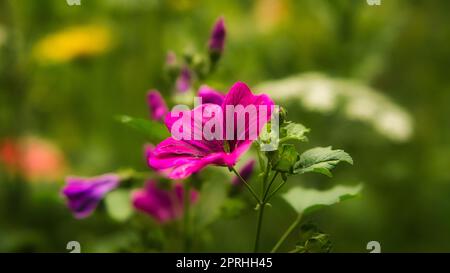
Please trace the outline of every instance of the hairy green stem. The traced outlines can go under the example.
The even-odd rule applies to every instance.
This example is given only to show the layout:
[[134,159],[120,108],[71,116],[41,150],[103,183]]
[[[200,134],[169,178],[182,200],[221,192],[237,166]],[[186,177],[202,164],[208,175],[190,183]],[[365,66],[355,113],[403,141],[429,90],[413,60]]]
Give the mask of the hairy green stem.
[[273,248],[272,247],[271,253],[275,253],[287,238],[293,231],[298,225],[300,223],[302,216],[300,213],[295,220],[288,228],[285,232],[280,238]]

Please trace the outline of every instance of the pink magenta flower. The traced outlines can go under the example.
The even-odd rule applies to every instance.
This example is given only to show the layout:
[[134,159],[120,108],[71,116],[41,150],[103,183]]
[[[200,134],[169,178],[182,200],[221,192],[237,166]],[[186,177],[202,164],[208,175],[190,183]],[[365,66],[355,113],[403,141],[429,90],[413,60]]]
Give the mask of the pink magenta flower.
[[[184,114],[188,113],[194,119],[186,121],[188,129],[182,133],[192,136],[187,139],[179,139],[172,136],[159,143],[149,155],[147,159],[149,166],[157,170],[170,170],[169,178],[176,179],[181,179],[185,178],[209,165],[213,165],[233,167],[239,158],[250,146],[254,139],[247,137],[249,130],[254,124],[258,123],[258,132],[271,117],[273,102],[266,94],[254,95],[244,83],[239,82],[233,85],[229,93],[225,96],[221,105],[207,104],[203,104],[190,111],[180,112]],[[218,122],[224,127],[231,127],[232,131],[223,132],[227,137],[220,139],[211,139],[205,136],[204,132],[200,130],[201,135],[197,135],[198,131],[198,127],[204,128],[211,120]],[[243,107],[252,106],[256,109],[256,116],[247,115],[241,116],[238,118],[246,122],[237,122],[239,112],[232,113],[231,119],[235,119],[231,126],[226,126],[229,106],[239,106]],[[185,122],[185,118],[171,112],[166,117],[165,124],[172,133],[172,127],[180,121]],[[218,108],[223,112],[223,116],[213,115],[209,118],[205,118],[202,114],[204,110],[212,107]],[[264,107],[268,110],[263,113],[260,106]],[[228,136],[232,135],[231,140]]]
[[100,176],[90,178],[72,177],[68,177],[66,180],[66,185],[62,190],[63,195],[67,198],[68,206],[76,218],[84,218],[89,216],[95,209],[99,203],[107,193],[118,187],[121,178],[115,174],[105,174]]
[[223,52],[225,42],[226,34],[226,30],[224,22],[224,20],[221,16],[216,22],[211,33],[211,35],[209,41],[209,48],[210,52],[212,52],[220,54]]
[[[248,162],[240,169],[239,173],[242,178],[247,181],[252,176],[254,168],[255,162],[255,160],[251,160]],[[239,177],[235,176],[232,181],[232,185],[237,186],[243,184]]]
[[169,111],[169,110],[163,98],[160,93],[156,90],[152,90],[147,93],[147,100],[150,111],[150,118],[156,121],[163,121],[166,115]]
[[[155,180],[151,180],[146,183],[145,188],[137,190],[132,193],[132,201],[133,205],[136,209],[145,213],[152,217],[156,221],[161,224],[180,218],[183,214],[184,209],[184,189],[182,183],[175,183],[171,189],[159,189]],[[193,204],[197,202],[198,198],[198,192],[194,190],[191,190],[190,195],[190,203]]]

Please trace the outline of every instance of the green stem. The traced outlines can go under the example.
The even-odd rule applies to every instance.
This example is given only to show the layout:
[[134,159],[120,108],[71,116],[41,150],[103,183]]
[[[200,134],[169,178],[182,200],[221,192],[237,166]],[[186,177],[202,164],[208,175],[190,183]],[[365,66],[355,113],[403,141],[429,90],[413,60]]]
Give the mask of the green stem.
[[236,170],[234,167],[231,167],[231,169],[236,175],[244,184],[255,199],[260,206],[262,203],[260,199],[256,193],[253,189],[245,180]]
[[265,168],[263,177],[262,192],[263,197],[264,195],[266,190],[267,182],[270,170],[270,162],[271,161],[267,160],[266,168]]
[[183,201],[184,205],[184,216],[183,220],[184,234],[184,252],[189,252],[191,247],[190,228],[189,230],[190,220],[190,185],[189,181],[186,181],[185,184]]
[[288,228],[278,241],[273,248],[272,247],[271,253],[275,253],[282,244],[298,225],[300,223],[302,216],[300,213],[295,220]]
[[255,239],[254,250],[255,253],[258,253],[259,249],[259,245],[260,237],[262,226],[263,217],[265,206],[265,204],[262,204],[259,208],[257,224],[256,237]]
[[[265,171],[264,170],[262,193],[263,198],[260,202],[256,231],[256,235],[254,247],[254,251],[256,254],[259,250],[259,244],[262,227],[263,218],[265,206],[266,205],[265,198],[268,188],[266,188],[267,184],[267,181],[270,174],[270,162],[268,159],[267,163]],[[271,184],[276,176],[275,174],[274,177],[270,183]]]
[[270,201],[273,196],[285,185],[286,181],[283,181],[272,193],[271,192],[267,198],[266,197],[267,202]]
[[270,190],[272,185],[279,173],[278,171],[277,171],[272,178],[267,188],[264,193],[262,201],[263,201],[263,203],[269,202],[268,201],[269,199],[267,198],[266,200],[267,194],[268,194]]

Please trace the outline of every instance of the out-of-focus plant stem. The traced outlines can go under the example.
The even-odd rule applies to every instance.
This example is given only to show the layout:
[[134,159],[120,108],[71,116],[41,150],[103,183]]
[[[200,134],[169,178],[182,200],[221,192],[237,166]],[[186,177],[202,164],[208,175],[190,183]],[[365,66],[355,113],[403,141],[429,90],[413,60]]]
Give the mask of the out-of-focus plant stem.
[[[266,168],[264,172],[263,179],[262,187],[263,189],[262,198],[258,208],[259,208],[258,215],[257,226],[256,231],[256,235],[254,247],[254,251],[256,254],[259,250],[259,244],[263,220],[265,205],[266,207],[266,201],[265,199],[266,193],[273,181],[273,179],[271,182],[268,188],[267,185],[267,181],[270,174],[270,162],[268,159],[267,163]],[[275,174],[274,179],[276,176]]]
[[184,205],[184,217],[183,221],[184,235],[184,252],[189,252],[191,248],[191,243],[190,222],[190,183],[191,182],[187,181],[185,182],[184,193],[183,201]]
[[293,231],[298,225],[300,222],[302,218],[302,214],[299,214],[292,224],[291,224],[285,232],[280,238],[272,249],[271,252],[271,253],[275,253],[279,248],[282,244]]
[[248,183],[239,173],[234,167],[231,167],[231,171],[233,171],[236,175],[244,184],[255,199],[257,201],[258,205],[261,205],[262,203],[260,199],[256,193],[253,189]]

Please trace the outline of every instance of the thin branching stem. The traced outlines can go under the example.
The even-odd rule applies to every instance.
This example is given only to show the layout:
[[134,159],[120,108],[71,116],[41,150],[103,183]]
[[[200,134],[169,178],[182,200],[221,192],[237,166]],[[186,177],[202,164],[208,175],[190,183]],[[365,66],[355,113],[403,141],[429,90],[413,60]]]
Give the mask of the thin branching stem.
[[233,166],[231,169],[236,175],[244,184],[255,199],[257,201],[258,205],[261,205],[262,203],[260,199],[256,193],[253,189],[243,177],[239,174]]

